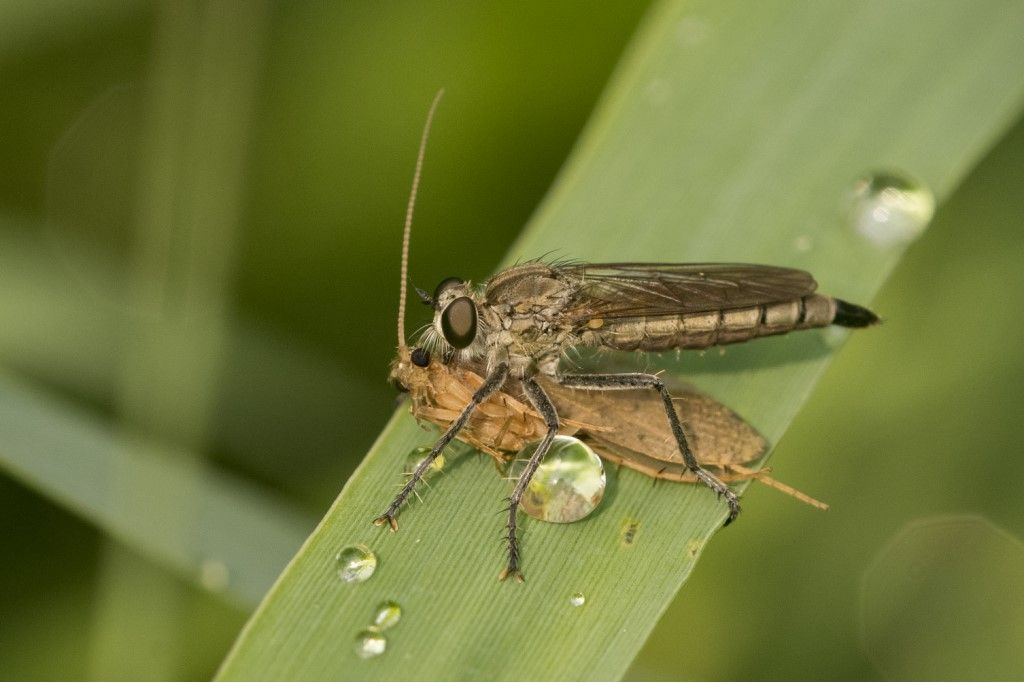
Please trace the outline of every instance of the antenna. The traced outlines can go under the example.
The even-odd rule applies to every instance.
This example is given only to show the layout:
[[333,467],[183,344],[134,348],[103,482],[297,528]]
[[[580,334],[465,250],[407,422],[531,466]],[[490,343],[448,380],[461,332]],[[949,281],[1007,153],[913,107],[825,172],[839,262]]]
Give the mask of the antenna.
[[444,93],[443,87],[436,94],[428,112],[421,138],[412,185],[408,201],[405,220],[402,245],[400,275],[400,296],[397,327],[398,337],[398,346],[400,353],[406,350],[404,323],[405,307],[407,291],[408,256],[413,215],[426,147],[435,111]]

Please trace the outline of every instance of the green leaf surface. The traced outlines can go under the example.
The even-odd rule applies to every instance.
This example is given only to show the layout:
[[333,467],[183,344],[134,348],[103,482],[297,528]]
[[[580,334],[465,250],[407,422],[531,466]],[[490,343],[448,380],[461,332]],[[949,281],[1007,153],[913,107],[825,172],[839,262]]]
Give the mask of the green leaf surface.
[[[562,176],[510,255],[510,261],[548,253],[587,260],[746,261],[802,266],[816,274],[824,292],[867,304],[898,260],[906,243],[879,246],[849,227],[846,201],[856,179],[876,170],[899,170],[927,183],[940,203],[993,141],[1018,116],[1024,93],[1024,53],[1019,38],[1024,9],[1019,3],[707,3],[661,3],[648,16]],[[610,492],[598,512],[580,524],[554,525],[527,520],[523,536],[525,585],[496,582],[503,561],[501,499],[510,491],[489,463],[463,456],[421,493],[425,501],[404,509],[399,534],[370,526],[401,483],[402,458],[410,448],[431,442],[403,409],[395,416],[317,529],[252,618],[219,673],[223,679],[613,679],[621,676],[724,518],[724,506],[704,488],[653,482],[630,471],[613,472]],[[737,410],[774,443],[783,434],[844,335],[831,330],[760,341],[717,354],[650,361],[678,373]],[[404,608],[401,622],[386,633],[389,648],[381,657],[363,660],[355,654],[355,639],[382,600],[395,600]],[[352,543],[366,543],[380,558],[377,574],[364,584],[343,584],[336,575],[335,554]],[[639,523],[634,543],[622,544],[623,526]],[[587,604],[574,608],[568,599],[579,591]],[[685,633],[678,635],[681,649],[695,646]],[[756,511],[748,510],[737,524],[749,524]],[[784,479],[785,462],[778,462],[774,472]]]
[[76,408],[60,404],[58,400],[11,377],[0,374],[0,467],[93,523],[121,542],[243,607],[254,604],[264,594],[310,528],[312,521],[263,490],[219,471],[186,453],[120,430]]

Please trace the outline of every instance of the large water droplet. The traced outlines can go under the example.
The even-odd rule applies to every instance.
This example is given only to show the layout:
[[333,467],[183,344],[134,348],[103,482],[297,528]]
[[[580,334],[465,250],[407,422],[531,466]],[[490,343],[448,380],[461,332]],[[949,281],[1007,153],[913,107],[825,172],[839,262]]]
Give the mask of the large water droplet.
[[345,583],[359,583],[367,580],[372,576],[377,566],[377,557],[371,550],[364,545],[359,544],[345,547],[338,552],[336,557],[338,565],[338,575]]
[[880,172],[868,175],[857,180],[850,196],[849,218],[854,229],[861,235],[878,246],[885,247],[908,243],[920,235],[933,217],[935,208],[935,201],[931,192],[923,183],[909,177],[889,172]]
[[[532,478],[521,501],[521,507],[529,516],[548,522],[567,523],[577,521],[589,515],[601,501],[606,487],[606,477],[602,462],[591,448],[576,438],[567,436],[556,436],[549,451]],[[525,445],[508,471],[511,477],[518,479],[538,444]]]
[[374,613],[373,620],[373,627],[382,631],[392,627],[400,620],[402,613],[401,607],[397,602],[388,600],[378,605]]
[[357,634],[355,644],[355,651],[358,656],[363,659],[367,659],[379,656],[385,652],[387,644],[385,636],[375,629],[366,629]]
[[586,601],[585,595],[581,592],[577,592],[572,594],[570,598],[570,604],[575,607],[580,607],[584,605]]

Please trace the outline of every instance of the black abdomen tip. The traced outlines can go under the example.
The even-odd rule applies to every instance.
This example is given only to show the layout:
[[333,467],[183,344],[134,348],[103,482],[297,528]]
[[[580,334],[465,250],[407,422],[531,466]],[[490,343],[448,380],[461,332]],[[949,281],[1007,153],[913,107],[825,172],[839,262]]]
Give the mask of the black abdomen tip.
[[864,307],[844,301],[840,299],[835,299],[836,307],[836,312],[833,320],[833,324],[852,328],[857,328],[866,327],[879,322],[878,316],[868,309]]

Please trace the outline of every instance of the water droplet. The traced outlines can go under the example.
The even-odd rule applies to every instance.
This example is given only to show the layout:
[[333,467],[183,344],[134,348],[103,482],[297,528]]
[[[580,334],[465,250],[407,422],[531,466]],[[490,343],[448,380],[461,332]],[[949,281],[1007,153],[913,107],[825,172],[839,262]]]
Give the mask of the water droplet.
[[813,239],[807,235],[801,235],[794,239],[793,246],[796,251],[804,253],[809,252],[813,247]]
[[401,617],[402,613],[401,607],[397,602],[388,600],[377,606],[373,618],[373,626],[381,631],[387,630],[397,624]]
[[385,636],[375,629],[366,629],[357,634],[355,645],[355,652],[360,658],[365,659],[376,657],[384,653],[386,649],[387,643]]
[[[521,502],[521,507],[529,516],[545,521],[563,523],[575,522],[589,515],[601,501],[606,487],[606,477],[602,462],[590,447],[574,437],[556,436],[549,451],[533,476]],[[534,443],[526,446],[520,451],[509,469],[509,475],[517,480],[538,444]]]
[[574,607],[580,607],[584,605],[586,601],[586,598],[584,594],[580,592],[577,592],[572,594],[570,598],[570,604]]
[[360,583],[370,578],[373,574],[377,566],[377,557],[371,550],[364,545],[360,544],[345,547],[338,552],[336,557],[338,565],[338,575],[345,583]]
[[708,38],[710,31],[707,21],[700,17],[696,16],[683,17],[678,23],[676,33],[679,44],[685,47],[693,47],[702,43]]
[[821,330],[820,335],[828,348],[837,349],[842,345],[849,336],[850,329],[834,325]]
[[658,105],[664,104],[668,100],[671,93],[671,88],[668,82],[662,78],[655,78],[648,83],[644,89],[644,95],[651,104]]
[[878,246],[885,247],[908,243],[920,235],[933,217],[935,208],[935,200],[930,190],[922,183],[909,177],[889,172],[879,172],[860,178],[855,183],[850,198],[849,218],[853,227],[859,234]]
[[229,570],[226,564],[220,560],[210,559],[205,559],[200,566],[199,579],[202,586],[212,592],[222,592],[228,587],[230,576]]
[[[428,456],[432,449],[430,446],[420,446],[412,449],[406,456],[403,470],[406,475],[411,475],[419,466],[424,459]],[[442,471],[446,463],[443,450],[433,461],[424,474],[424,479],[430,478]]]

